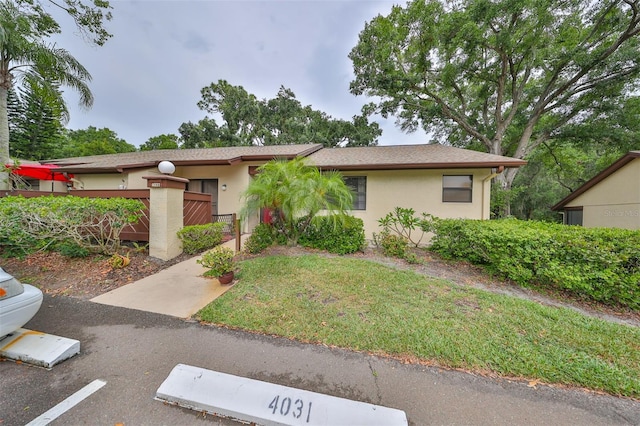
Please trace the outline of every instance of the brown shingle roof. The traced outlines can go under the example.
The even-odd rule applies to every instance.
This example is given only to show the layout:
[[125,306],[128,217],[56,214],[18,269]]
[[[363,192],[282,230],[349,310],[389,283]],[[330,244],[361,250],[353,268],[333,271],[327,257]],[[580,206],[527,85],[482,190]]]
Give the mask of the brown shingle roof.
[[275,158],[284,158],[289,159],[299,156],[306,156],[322,148],[322,144],[303,144],[295,145],[251,146],[192,149],[158,150],[68,158],[46,161],[42,163],[59,165],[65,171],[79,173],[112,172],[127,169],[146,167],[153,167],[161,161],[166,160],[173,162],[176,166],[185,165],[208,165],[235,164],[242,161],[268,161]]
[[311,162],[320,168],[327,169],[347,170],[400,169],[451,168],[471,168],[475,167],[490,168],[503,166],[508,167],[519,167],[525,165],[527,161],[507,157],[436,144],[427,144],[423,145],[404,145],[342,148],[330,148],[317,151],[309,156]]
[[322,148],[321,143],[300,145],[250,146],[195,149],[158,150],[49,160],[42,163],[59,165],[62,171],[76,173],[88,173],[111,172],[137,168],[154,167],[161,161],[166,160],[173,162],[176,166],[187,165],[223,165],[236,164],[243,161],[268,161],[275,158],[309,157],[311,163],[323,169],[349,170],[455,168],[470,168],[519,167],[526,164],[526,161],[464,149],[434,144],[430,145],[405,145],[339,148]]

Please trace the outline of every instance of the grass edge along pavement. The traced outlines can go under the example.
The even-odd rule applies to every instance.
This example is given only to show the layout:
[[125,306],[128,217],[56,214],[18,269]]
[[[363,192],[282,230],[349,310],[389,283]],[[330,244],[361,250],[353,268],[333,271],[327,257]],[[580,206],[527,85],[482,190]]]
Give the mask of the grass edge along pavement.
[[366,260],[314,255],[291,256],[275,255],[241,261],[237,284],[223,295],[201,310],[196,316],[201,321],[272,335],[405,359],[415,359],[445,367],[551,384],[575,386],[640,400],[640,328],[612,323],[584,315],[567,308],[543,306],[535,302],[460,286],[448,281],[428,278],[410,271],[401,271]]

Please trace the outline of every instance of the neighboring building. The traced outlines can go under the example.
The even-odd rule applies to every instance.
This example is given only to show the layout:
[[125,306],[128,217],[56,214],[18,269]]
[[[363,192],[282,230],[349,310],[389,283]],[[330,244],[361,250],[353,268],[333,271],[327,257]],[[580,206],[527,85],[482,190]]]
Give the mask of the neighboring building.
[[587,227],[601,227],[633,229],[640,229],[640,151],[631,151],[619,159],[606,169],[588,181],[557,204],[553,206],[552,210],[562,212],[564,217],[563,222],[569,225],[581,225]]
[[[204,149],[162,150],[51,160],[43,163],[57,166],[56,171],[73,175],[72,190],[93,189],[135,189],[146,188],[147,182],[142,176],[158,174],[157,165],[162,160],[171,161],[177,167],[174,176],[189,179],[188,191],[212,193],[213,214],[223,214],[239,212],[242,206],[241,195],[259,166],[275,158],[291,159],[297,157],[308,157],[310,163],[324,170],[339,170],[345,177],[345,181],[356,193],[353,214],[363,219],[367,238],[372,239],[372,232],[379,232],[377,221],[396,207],[412,208],[419,214],[426,212],[438,217],[484,219],[489,219],[491,179],[508,167],[519,167],[527,163],[522,160],[440,145],[419,145],[340,148],[324,148],[319,144],[269,146],[227,147]],[[259,221],[257,217],[242,227],[247,233]]]

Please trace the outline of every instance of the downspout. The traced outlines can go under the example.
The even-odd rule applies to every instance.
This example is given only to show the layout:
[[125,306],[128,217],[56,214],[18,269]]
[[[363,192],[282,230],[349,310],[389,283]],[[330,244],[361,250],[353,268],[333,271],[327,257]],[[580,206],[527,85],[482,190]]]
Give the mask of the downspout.
[[[481,220],[485,220],[490,218],[490,211],[489,213],[489,217],[485,217],[485,207],[484,209],[485,203],[487,190],[485,189],[485,185],[487,181],[489,181],[497,176],[503,172],[505,168],[504,166],[500,166],[496,169],[493,169],[491,174],[483,179],[482,199],[482,203],[481,208],[482,208],[481,215]],[[491,188],[489,185],[489,192]]]

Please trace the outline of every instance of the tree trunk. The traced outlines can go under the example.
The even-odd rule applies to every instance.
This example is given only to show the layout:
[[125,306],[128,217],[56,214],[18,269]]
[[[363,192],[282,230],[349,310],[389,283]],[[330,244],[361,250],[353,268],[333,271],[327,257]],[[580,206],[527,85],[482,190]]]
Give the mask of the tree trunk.
[[504,205],[501,212],[500,217],[507,217],[511,216],[511,199],[509,194],[512,188],[513,182],[518,171],[518,168],[507,168],[504,172],[496,177],[496,181],[500,189],[501,190],[506,192],[507,194],[504,201]]
[[8,98],[8,90],[2,82],[0,82],[0,190],[9,190],[9,175],[5,170],[5,165],[8,164],[10,159],[9,154],[9,136],[8,113],[7,96]]
[[[495,179],[500,189],[508,193],[511,191],[513,183],[520,168],[506,168],[503,173],[499,174]],[[503,155],[502,146],[502,141],[493,140],[489,150],[490,154],[499,155]],[[500,215],[502,217],[508,217],[511,215],[510,196],[507,195],[504,206]],[[517,154],[522,154],[522,150],[520,148],[524,145],[524,141],[521,139],[518,147]],[[522,159],[520,155],[516,155],[515,158]],[[528,141],[528,136],[526,141]]]

